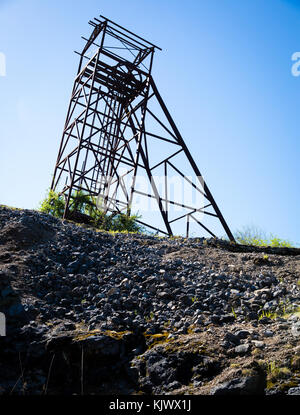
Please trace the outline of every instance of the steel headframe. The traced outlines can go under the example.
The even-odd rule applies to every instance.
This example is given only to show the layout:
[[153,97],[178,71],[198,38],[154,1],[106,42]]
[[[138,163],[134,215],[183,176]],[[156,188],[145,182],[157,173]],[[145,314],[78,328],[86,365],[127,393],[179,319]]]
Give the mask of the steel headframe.
[[[155,199],[163,226],[158,229],[153,223],[138,222],[160,233],[173,236],[173,224],[182,220],[186,221],[186,233],[189,237],[190,221],[194,221],[211,236],[215,237],[214,233],[197,218],[197,212],[219,221],[230,240],[235,241],[233,236],[169,112],[157,88],[151,73],[155,51],[160,48],[104,17],[100,16],[89,22],[93,29],[91,37],[82,39],[86,42],[81,54],[78,71],[74,84],[55,168],[51,189],[57,191],[65,196],[66,204],[64,217],[68,216],[72,191],[81,190],[95,197],[101,198],[101,207],[106,213],[110,212],[131,214],[134,196]],[[194,189],[202,194],[205,201],[205,206],[191,206],[170,197],[168,193],[168,175],[171,168]],[[157,153],[157,145],[169,145],[169,153],[153,166],[150,161],[151,147],[148,142],[155,139]],[[136,182],[137,173],[141,168],[152,188],[149,194],[137,189]],[[184,156],[192,172],[197,178],[197,186],[183,172],[181,162],[175,163],[178,156]],[[165,180],[163,189],[159,189],[154,176],[154,169],[163,168]],[[168,210],[169,206],[178,206],[184,209],[185,213],[179,217],[170,218]],[[150,109],[153,101],[163,116]],[[125,187],[124,176],[130,177],[130,186]],[[146,123],[147,117],[151,118],[150,129]],[[121,191],[124,200],[116,194]],[[119,173],[122,165],[123,173]]]

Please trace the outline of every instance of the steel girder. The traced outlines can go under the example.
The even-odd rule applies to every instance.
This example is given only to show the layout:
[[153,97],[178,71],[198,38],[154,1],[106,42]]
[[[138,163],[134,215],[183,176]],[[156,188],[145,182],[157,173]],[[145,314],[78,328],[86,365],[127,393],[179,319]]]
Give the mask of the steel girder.
[[[145,222],[137,221],[155,231],[170,236],[174,234],[174,224],[184,221],[187,238],[190,234],[190,222],[196,223],[203,232],[214,237],[215,233],[206,222],[206,218],[220,223],[230,240],[235,240],[226,222],[171,116],[159,92],[152,75],[152,67],[155,50],[160,48],[102,16],[101,20],[95,19],[89,22],[94,29],[89,39],[83,38],[86,43],[80,55],[79,69],[74,84],[56,164],[51,188],[63,194],[66,200],[65,218],[67,216],[71,195],[74,190],[82,190],[101,200],[101,209],[107,212],[130,214],[135,207],[135,197],[151,199],[156,205],[161,222],[159,227],[151,217]],[[201,205],[189,203],[176,192],[171,196],[169,186],[170,170],[202,198]],[[149,190],[137,187],[137,178],[141,173],[149,185]],[[157,171],[163,176],[163,182],[157,183]],[[187,168],[197,180],[186,174]],[[177,209],[177,213],[170,211],[172,207]]]

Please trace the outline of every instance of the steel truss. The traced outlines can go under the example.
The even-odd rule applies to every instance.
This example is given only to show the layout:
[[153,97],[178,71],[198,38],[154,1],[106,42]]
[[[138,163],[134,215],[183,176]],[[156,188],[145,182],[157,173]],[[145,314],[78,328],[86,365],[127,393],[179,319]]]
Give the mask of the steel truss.
[[[190,221],[197,223],[202,230],[211,236],[215,236],[214,231],[201,221],[203,217],[217,220],[222,226],[230,240],[235,241],[232,234],[170,114],[160,94],[152,76],[153,57],[156,49],[160,48],[104,17],[88,22],[94,29],[89,39],[83,38],[86,43],[80,55],[80,61],[78,71],[74,84],[56,164],[51,188],[65,195],[66,203],[65,217],[68,216],[71,195],[74,190],[81,190],[101,199],[101,207],[105,212],[130,213],[134,207],[134,198],[138,196],[154,200],[157,206],[162,225],[158,228],[151,220],[146,222],[138,221],[149,228],[165,235],[173,236],[173,225],[181,221],[185,221],[186,236],[190,235]],[[168,180],[171,170],[185,181],[186,185],[203,196],[204,203],[200,206],[191,206],[178,198],[169,194]],[[136,188],[136,178],[139,172],[143,172],[150,185],[150,192]],[[161,189],[157,183],[155,173],[159,170],[163,172],[164,183]],[[173,206],[183,209],[183,214],[171,216],[169,209]],[[196,178],[196,183],[183,170],[184,162]],[[160,156],[159,146],[167,148],[167,153]],[[156,151],[156,162],[152,161],[151,155]]]

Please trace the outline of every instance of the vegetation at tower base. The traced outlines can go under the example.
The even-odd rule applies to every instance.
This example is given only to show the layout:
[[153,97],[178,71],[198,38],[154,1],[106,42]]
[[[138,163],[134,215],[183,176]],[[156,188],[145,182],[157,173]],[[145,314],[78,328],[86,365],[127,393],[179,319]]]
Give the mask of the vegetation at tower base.
[[265,232],[258,228],[254,226],[245,226],[242,230],[238,230],[234,235],[236,242],[243,245],[257,246],[266,247],[282,247],[282,248],[286,247],[291,248],[295,246],[290,241],[282,239],[276,236],[272,235],[267,236]]
[[[140,217],[137,215],[128,215],[121,213],[106,214],[97,207],[97,198],[90,195],[82,191],[75,191],[71,196],[69,207],[68,219],[72,220],[75,222],[83,222],[102,230],[120,232],[140,233],[145,231],[144,228],[135,221]],[[65,200],[64,196],[50,189],[47,195],[40,205],[40,212],[52,215],[57,218],[63,218],[65,207]]]
[[300,393],[300,248],[270,248],[235,245],[223,240],[196,238],[163,238],[142,234],[100,232],[90,227],[86,228],[41,212],[2,207],[0,209],[0,312],[6,315],[6,337],[0,337],[0,395],[136,394],[257,395],[295,395]]

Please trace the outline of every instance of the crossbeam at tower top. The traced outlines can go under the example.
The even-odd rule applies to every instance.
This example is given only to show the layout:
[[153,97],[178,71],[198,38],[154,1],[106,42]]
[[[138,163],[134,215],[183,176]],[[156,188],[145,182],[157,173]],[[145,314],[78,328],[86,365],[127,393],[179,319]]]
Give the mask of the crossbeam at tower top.
[[132,64],[135,69],[139,69],[144,75],[148,75],[151,73],[153,57],[155,50],[163,50],[153,43],[134,33],[105,17],[100,14],[100,18],[95,18],[88,23],[94,28],[89,38],[82,36],[82,39],[86,42],[81,52],[75,51],[75,53],[81,56],[81,59],[78,71],[79,74],[83,64],[83,59],[90,60],[92,56],[91,53],[94,53],[100,49],[102,55],[106,55],[106,59],[112,59],[121,64],[126,64],[128,68]]
[[[122,30],[124,32],[129,34],[135,38],[139,39],[139,40],[144,42],[151,46],[160,50],[161,52],[162,50],[162,49],[154,44],[146,40],[121,26],[109,19],[101,15],[99,16],[104,19],[106,21]],[[96,21],[101,23],[96,17]],[[139,41],[138,43],[140,43]]]

